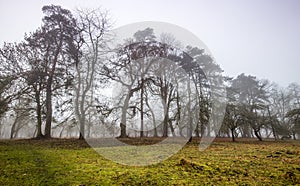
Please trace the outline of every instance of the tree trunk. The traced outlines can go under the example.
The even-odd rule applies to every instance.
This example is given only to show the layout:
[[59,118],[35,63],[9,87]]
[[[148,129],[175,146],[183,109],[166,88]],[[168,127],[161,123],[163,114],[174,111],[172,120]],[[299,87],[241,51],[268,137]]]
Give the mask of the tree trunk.
[[[83,88],[82,92],[83,90],[81,97],[80,104],[79,108],[77,107],[80,111],[80,114],[78,116],[80,128],[79,139],[85,139],[85,127],[86,115],[85,106],[84,108],[86,101],[87,100],[85,100],[87,92],[90,88],[90,84],[89,83],[85,89],[83,84],[82,87]],[[81,87],[80,85],[78,89],[80,92],[80,87]],[[79,104],[78,102],[77,104]],[[91,80],[90,81],[91,83]]]
[[189,114],[189,121],[188,134],[188,138],[189,138],[188,142],[192,142],[193,131],[192,120],[191,116]]
[[16,129],[16,126],[18,118],[18,113],[17,115],[12,126],[10,133],[10,139],[13,139],[14,138],[14,134]]
[[59,135],[60,138],[62,138],[62,136],[64,129],[64,125]]
[[149,110],[151,113],[153,123],[154,137],[158,137],[158,135],[156,121],[155,115],[152,109],[150,109],[150,105],[148,101],[148,96],[146,92],[145,96],[146,94],[145,101],[145,102],[147,106],[149,109]]
[[[19,126],[21,125],[17,123],[16,128],[14,135],[13,139],[14,138],[17,138],[19,132],[22,127],[23,126]],[[24,120],[24,122],[25,122],[25,121]]]
[[143,109],[144,105],[143,100],[144,96],[143,98],[144,94],[144,80],[142,77],[141,84],[142,84],[141,87],[141,96],[140,94],[141,98],[140,103],[141,109],[140,114],[141,112],[141,123],[140,136],[141,138],[144,137],[144,112],[143,114],[144,108]]
[[36,113],[37,115],[37,133],[36,138],[41,138],[43,137],[42,130],[42,115],[41,111],[42,107],[41,109],[40,97],[40,93],[37,91],[36,90],[35,97],[37,105]]
[[88,116],[90,116],[88,118],[87,131],[86,137],[89,138],[90,136],[91,122],[91,114],[90,112]]
[[164,118],[163,125],[163,137],[168,137],[168,117],[166,113]]
[[183,128],[179,126],[179,133],[180,137],[184,137],[183,130]]
[[120,125],[121,133],[119,137],[122,138],[126,138],[127,136],[126,132],[126,128],[127,110],[129,105],[129,101],[131,96],[131,92],[129,92],[125,99],[124,104],[124,106],[122,108],[122,116]]
[[200,135],[199,124],[199,122],[197,122],[195,132],[196,137],[198,137],[199,139]]
[[126,124],[120,123],[120,125],[121,133],[119,137],[122,138],[126,138],[127,137],[126,130]]
[[[169,119],[168,108],[164,108],[164,112],[165,110],[164,114],[165,114],[163,122],[163,137],[168,137],[168,121]],[[161,96],[162,95],[163,104],[166,104],[167,102],[166,103],[167,99],[167,93],[165,89],[166,88],[163,88],[162,92]]]
[[273,135],[275,140],[277,140],[277,134],[273,125],[273,120],[271,116],[271,113],[269,107],[267,107],[269,119],[270,119],[270,123]]
[[259,131],[255,129],[254,130],[254,135],[260,140],[258,141],[262,141],[262,137],[259,135]]
[[176,97],[176,102],[177,110],[176,125],[178,126],[179,130],[179,134],[182,138],[184,135],[182,133],[182,128],[178,125],[180,125],[181,111],[181,107],[179,99],[179,95],[178,90],[177,88]]
[[174,127],[173,126],[171,121],[167,122],[169,123],[170,129],[173,137],[175,137],[176,136]]
[[200,131],[201,137],[204,137],[205,131],[205,126],[202,122],[201,124]]
[[187,142],[192,142],[193,129],[193,125],[192,123],[193,121],[191,107],[191,94],[190,83],[189,80],[187,85],[188,95],[188,105],[187,103],[188,110],[187,108],[188,116],[188,133],[189,141]]
[[36,127],[33,133],[32,138],[35,138],[36,137],[37,129]]
[[207,136],[210,137],[211,137],[211,128],[209,124],[207,126]]
[[229,130],[231,130],[232,142],[235,142],[235,137],[234,130],[236,129],[232,128]]
[[54,57],[52,67],[49,73],[46,86],[46,115],[45,134],[45,138],[51,138],[51,134],[52,116],[53,112],[52,107],[52,88],[53,78],[55,74],[56,66],[58,59],[58,57],[61,51],[61,49],[63,42],[63,38],[61,35],[59,42],[59,44],[54,55]]
[[296,137],[296,133],[293,132],[292,137],[293,135],[293,140],[297,140]]
[[85,118],[82,114],[80,117],[79,124],[80,122],[80,128],[79,139],[82,139],[80,140],[85,139]]
[[50,75],[47,81],[46,94],[46,116],[45,133],[45,138],[51,138],[51,132],[52,116],[52,83],[53,77],[51,76]]

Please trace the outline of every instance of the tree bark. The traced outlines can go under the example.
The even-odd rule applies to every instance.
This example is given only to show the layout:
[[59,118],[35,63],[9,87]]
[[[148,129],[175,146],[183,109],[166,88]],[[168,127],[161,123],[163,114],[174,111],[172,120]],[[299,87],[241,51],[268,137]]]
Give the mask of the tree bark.
[[14,135],[16,128],[18,117],[18,113],[17,115],[12,126],[10,133],[10,139],[13,139],[14,137]]
[[[164,111],[165,116],[164,114],[163,127],[163,137],[168,137],[168,121],[169,119],[168,108],[164,108],[165,113]],[[162,87],[161,90],[161,95],[163,102],[163,104],[166,104],[167,102],[167,92],[166,87]]]
[[141,127],[140,136],[141,138],[144,137],[144,112],[143,114],[144,110],[144,100],[143,102],[144,98],[143,100],[144,96],[143,98],[144,94],[144,80],[142,77],[141,84],[141,96],[140,94],[141,98],[140,102],[141,108],[141,112],[140,110],[141,116]]
[[122,138],[126,138],[127,136],[126,132],[126,128],[127,110],[129,105],[129,101],[131,96],[131,91],[129,91],[129,92],[126,96],[124,103],[124,106],[122,108],[122,116],[120,125],[121,133],[119,137]]
[[47,108],[46,117],[45,134],[45,138],[51,138],[51,132],[52,116],[53,112],[52,107],[52,83],[53,77],[51,76],[50,75],[47,81],[46,92],[46,110]]
[[262,137],[260,136],[258,131],[254,129],[254,135],[260,140],[258,141],[262,141]]
[[163,137],[168,137],[168,116],[166,113],[163,121]]
[[154,137],[158,137],[158,135],[156,121],[155,115],[152,109],[150,109],[150,105],[148,101],[148,96],[146,92],[145,96],[146,94],[145,101],[145,102],[147,106],[149,109],[149,110],[151,113],[153,123]]
[[176,135],[175,130],[173,126],[171,121],[169,119],[169,123],[168,121],[172,135],[174,138]]
[[80,117],[80,122],[79,120],[80,126],[79,139],[81,140],[85,139],[85,117],[83,118],[84,117]]
[[236,129],[232,128],[229,130],[231,130],[232,142],[235,142],[235,137],[234,130]]
[[43,137],[42,130],[42,115],[41,110],[40,95],[40,91],[39,93],[36,89],[35,97],[37,105],[36,113],[37,115],[37,133],[36,138],[41,138]]

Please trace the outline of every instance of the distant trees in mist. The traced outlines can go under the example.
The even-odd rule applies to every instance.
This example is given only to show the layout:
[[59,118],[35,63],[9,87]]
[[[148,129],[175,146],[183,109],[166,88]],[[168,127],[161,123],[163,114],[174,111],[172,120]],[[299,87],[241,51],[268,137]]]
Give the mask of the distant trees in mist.
[[[266,138],[299,138],[300,132],[300,85],[294,82],[284,89],[266,80],[261,80],[254,76],[241,74],[234,78],[223,76],[221,68],[205,50],[196,46],[185,46],[171,34],[167,33],[155,36],[155,30],[148,28],[136,31],[133,35],[112,48],[111,43],[114,39],[111,20],[107,12],[99,9],[91,10],[77,10],[72,12],[59,6],[51,5],[42,7],[44,15],[41,27],[32,32],[24,35],[24,40],[19,43],[5,43],[0,50],[0,136],[7,138],[30,137],[38,138],[65,137],[77,137],[81,139],[96,137],[157,137],[182,136],[190,138],[208,136],[231,137],[234,142],[237,137],[255,137],[259,140]],[[212,114],[214,107],[220,106],[226,102],[222,126],[217,126]],[[217,102],[211,98],[227,93],[225,99]],[[115,96],[107,96],[108,92]]]

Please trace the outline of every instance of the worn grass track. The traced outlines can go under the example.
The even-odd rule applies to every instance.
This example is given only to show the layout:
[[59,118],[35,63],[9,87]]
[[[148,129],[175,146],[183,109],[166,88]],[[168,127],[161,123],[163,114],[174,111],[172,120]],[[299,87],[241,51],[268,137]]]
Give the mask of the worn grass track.
[[178,153],[174,155],[166,161],[154,165],[143,167],[133,167],[120,165],[105,159],[98,154],[83,141],[72,139],[54,139],[50,140],[0,140],[0,181],[1,185],[295,185],[300,184],[300,141],[278,141],[280,142],[268,141],[261,142],[250,140],[244,140],[234,143],[226,141],[218,140],[211,145],[207,150],[200,152],[196,141],[186,146]]

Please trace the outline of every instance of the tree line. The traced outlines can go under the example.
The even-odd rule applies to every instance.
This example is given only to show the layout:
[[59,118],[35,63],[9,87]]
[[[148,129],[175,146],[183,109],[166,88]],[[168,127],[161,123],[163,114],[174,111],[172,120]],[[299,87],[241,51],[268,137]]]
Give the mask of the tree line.
[[[48,138],[55,137],[79,137],[80,139],[96,137],[157,137],[182,136],[190,138],[208,136],[231,137],[234,141],[236,137],[257,137],[260,141],[264,138],[298,138],[300,131],[300,85],[292,82],[285,90],[267,80],[262,80],[250,75],[241,74],[235,78],[223,76],[221,67],[216,63],[211,55],[201,48],[188,45],[184,46],[172,35],[168,33],[155,34],[155,30],[148,28],[136,31],[132,37],[112,46],[114,39],[110,18],[107,12],[99,9],[91,10],[77,10],[73,12],[56,5],[49,5],[42,8],[44,15],[41,27],[30,33],[25,35],[23,41],[16,43],[4,43],[0,51],[0,135],[11,138],[20,137]],[[217,108],[226,102],[225,112],[215,113]],[[217,125],[217,115],[224,115],[222,126]],[[216,101],[214,97],[222,97],[226,91],[227,95],[223,99]]]

